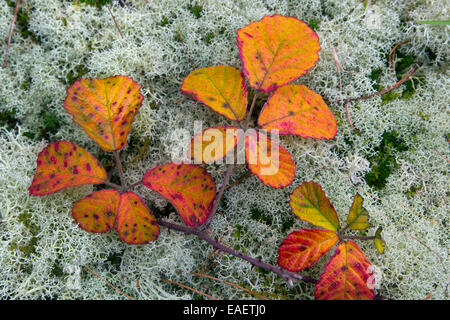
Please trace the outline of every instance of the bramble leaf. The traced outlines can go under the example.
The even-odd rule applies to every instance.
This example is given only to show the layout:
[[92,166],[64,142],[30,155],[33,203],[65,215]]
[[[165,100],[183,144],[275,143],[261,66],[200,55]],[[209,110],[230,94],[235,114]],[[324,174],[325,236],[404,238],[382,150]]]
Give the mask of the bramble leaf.
[[259,126],[267,131],[275,129],[279,130],[279,134],[292,134],[319,139],[331,139],[336,135],[337,129],[337,123],[333,114],[320,95],[303,85],[293,84],[290,84],[277,88],[269,98],[264,106],[258,119]]
[[307,24],[293,17],[284,17],[276,14],[272,16],[267,16],[238,30],[237,40],[244,73],[252,87],[260,91],[268,92],[297,78],[305,73],[314,66],[319,57],[318,52],[320,48],[318,36]]
[[101,233],[109,231],[114,227],[120,199],[120,194],[117,190],[111,189],[103,189],[105,190],[96,191],[75,203],[72,209],[72,215],[82,229],[96,233]]
[[283,242],[279,249],[278,264],[280,266],[291,271],[298,272],[309,267],[333,247],[338,241],[338,237],[336,233],[332,231],[317,229],[301,229],[298,231],[293,231]]
[[320,185],[312,181],[308,182],[304,182],[294,190],[290,196],[290,205],[294,214],[298,216],[301,219],[309,222],[317,226],[319,226],[332,231],[337,231],[340,226],[337,214],[333,206]]
[[316,289],[314,293],[316,299],[321,300],[368,300],[372,299],[374,295],[373,286],[374,279],[369,268],[371,264],[366,257],[357,244],[352,241],[348,241],[340,244],[337,248],[334,255],[325,267],[325,269],[316,285]]
[[381,235],[382,229],[381,225],[376,231],[375,236],[374,243],[377,250],[382,254],[384,253],[386,244],[384,240]]
[[157,239],[159,232],[159,227],[156,222],[154,215],[150,211],[140,197],[136,194],[132,192],[126,192],[120,195],[120,200],[118,209],[116,229],[121,239],[128,244],[144,244]]
[[245,116],[247,104],[247,86],[244,78],[241,72],[236,68],[220,65],[219,66],[197,69],[191,72],[184,80],[181,89],[183,94],[206,105],[216,112],[219,113],[232,120],[242,120]]
[[206,129],[194,136],[194,137],[191,141],[188,153],[191,159],[198,163],[202,162],[207,164],[224,158],[228,152],[234,149],[237,144],[240,133],[237,127],[229,126],[220,126],[216,127],[211,127]]
[[216,186],[211,176],[205,169],[198,165],[186,164],[167,163],[156,167],[146,173],[142,184],[157,192],[165,198],[175,207],[182,218],[188,226],[198,226],[205,222],[210,213],[211,208],[216,196]]
[[291,184],[295,175],[296,166],[291,156],[282,146],[270,139],[265,135],[259,132],[249,132],[245,138],[245,151],[248,167],[253,174],[257,175],[260,180],[266,185],[276,188],[284,187]]
[[98,163],[97,159],[84,149],[69,141],[59,141],[48,144],[39,154],[37,160],[37,169],[31,185],[29,188],[30,195],[37,196],[42,196],[56,192],[66,188],[87,184],[98,184],[106,181],[107,175],[103,167]]
[[349,211],[347,219],[347,224],[351,230],[364,230],[372,226],[368,223],[369,214],[367,210],[363,206],[363,198],[357,193],[354,197],[353,203]]
[[141,86],[129,77],[120,75],[103,79],[78,79],[67,91],[67,95],[64,104],[66,111],[73,116],[73,121],[82,127],[89,136],[100,145],[100,147],[106,151],[116,151],[121,149],[127,144],[127,138],[136,114],[141,106],[143,100],[143,96],[140,92]]

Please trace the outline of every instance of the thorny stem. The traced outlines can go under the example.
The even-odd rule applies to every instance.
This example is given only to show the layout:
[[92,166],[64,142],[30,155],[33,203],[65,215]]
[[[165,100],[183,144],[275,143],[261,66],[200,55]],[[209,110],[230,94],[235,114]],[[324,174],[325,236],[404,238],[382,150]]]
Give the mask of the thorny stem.
[[158,224],[165,227],[169,229],[180,231],[186,234],[192,234],[207,242],[219,250],[237,257],[247,261],[256,267],[259,267],[275,273],[277,274],[290,284],[292,280],[300,280],[311,283],[315,283],[318,281],[315,279],[310,277],[302,276],[298,274],[264,262],[254,258],[246,255],[241,252],[237,251],[226,246],[208,236],[205,232],[197,228],[191,228],[186,226],[175,224],[158,218]]
[[[227,187],[230,177],[234,168],[234,163],[229,164],[219,191],[217,195],[210,213],[208,218],[205,223],[201,227],[202,231],[203,230],[208,228],[217,210],[224,192]],[[258,92],[256,91],[254,95],[250,109],[244,124],[242,128],[245,134],[241,136],[240,139],[244,138],[252,113],[255,105]],[[236,144],[239,145],[239,142]]]
[[13,18],[11,22],[8,39],[5,56],[4,63],[3,62],[2,68],[6,68],[9,56],[9,51],[10,45],[12,38],[12,36],[14,29],[15,22],[17,18],[18,11],[20,6],[21,0],[17,0]]
[[126,182],[124,176],[124,174],[118,151],[114,151],[115,158],[117,167],[118,167],[119,174],[121,182],[121,188],[122,190],[126,190],[127,188]]

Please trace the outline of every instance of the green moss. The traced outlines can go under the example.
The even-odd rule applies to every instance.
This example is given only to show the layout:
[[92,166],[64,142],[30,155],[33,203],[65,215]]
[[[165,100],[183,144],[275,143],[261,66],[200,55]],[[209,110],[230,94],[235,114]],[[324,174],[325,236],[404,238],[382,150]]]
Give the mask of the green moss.
[[169,19],[167,17],[163,17],[160,23],[161,26],[163,27],[169,24]]
[[[382,103],[384,105],[393,100],[400,98],[406,100],[412,97],[416,91],[419,85],[423,84],[424,80],[424,76],[415,77],[411,77],[400,86],[388,92],[381,95]],[[417,60],[415,56],[409,55],[405,55],[398,51],[397,50],[395,60],[395,72],[397,80],[398,81],[405,77],[408,72],[410,71],[414,64]],[[370,76],[373,81],[372,87],[377,91],[380,91],[384,89],[380,84],[380,77],[384,71],[380,68],[376,68],[378,69],[373,69]]]
[[0,112],[0,127],[5,127],[9,130],[15,128],[18,122],[18,121],[15,116],[16,112],[15,108],[10,111],[4,111]]
[[318,28],[320,24],[320,20],[313,18],[312,19],[308,21],[308,23],[309,27],[315,31],[317,31]]
[[195,17],[195,18],[199,19],[202,15],[202,10],[203,10],[202,6],[201,6],[197,4],[191,5],[191,4],[187,6],[187,8]]
[[51,276],[54,277],[63,277],[64,275],[63,269],[59,262],[55,262],[53,265],[52,269],[50,273]]
[[29,243],[28,241],[25,245],[20,245],[14,242],[11,244],[10,249],[10,250],[15,251],[13,250],[18,250],[22,253],[24,257],[29,258],[32,254],[36,254],[36,247],[38,240],[38,238],[34,236],[30,239]]
[[204,42],[207,44],[211,44],[212,41],[214,37],[214,34],[210,32],[211,33],[209,33],[204,37],[203,38]]
[[364,178],[369,185],[378,189],[382,189],[385,185],[387,179],[394,169],[398,167],[398,164],[395,159],[396,154],[399,152],[409,150],[405,143],[398,135],[396,131],[392,131],[390,132],[384,132],[382,136],[382,140],[380,144],[376,149],[377,153],[375,156],[369,159],[371,170],[366,174]]
[[250,211],[251,217],[253,220],[257,221],[270,225],[272,224],[272,217],[264,215],[258,208],[253,207]]
[[68,85],[72,85],[76,80],[82,77],[89,72],[89,70],[86,66],[82,65],[78,65],[73,69],[75,70],[70,70],[66,78],[66,82]]
[[125,250],[125,249],[120,252],[109,255],[106,260],[106,264],[108,265],[108,269],[111,273],[115,274],[119,272]]
[[281,231],[283,234],[289,230],[291,229],[295,222],[295,219],[292,214],[288,214],[290,215],[287,215],[285,220],[282,222],[282,226]]
[[84,4],[97,7],[99,9],[103,6],[112,2],[112,0],[75,0],[74,3],[75,4],[83,3]]

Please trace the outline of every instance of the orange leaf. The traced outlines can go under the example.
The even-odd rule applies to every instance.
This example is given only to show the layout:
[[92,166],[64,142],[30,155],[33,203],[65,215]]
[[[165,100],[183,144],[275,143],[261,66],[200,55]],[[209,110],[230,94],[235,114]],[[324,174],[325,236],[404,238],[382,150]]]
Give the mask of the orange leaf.
[[357,244],[352,241],[348,241],[340,244],[337,248],[334,255],[325,267],[325,269],[316,285],[316,289],[314,293],[316,299],[321,300],[368,300],[372,299],[374,295],[373,286],[373,280],[372,273],[369,268],[371,264],[366,257]]
[[97,184],[102,183],[107,180],[107,175],[103,167],[101,167],[96,158],[84,149],[69,141],[59,141],[51,143],[42,150],[38,156],[37,161],[37,169],[31,185],[29,188],[30,195],[41,196],[56,192],[66,188],[87,184]]
[[113,189],[106,189],[94,192],[86,197],[76,202],[72,209],[72,215],[82,229],[96,233],[101,233],[109,231],[114,227],[120,198],[120,193]]
[[296,166],[291,156],[283,147],[259,132],[252,132],[250,130],[245,139],[246,161],[251,172],[256,175],[266,185],[276,188],[284,187],[290,185],[293,181]]
[[159,228],[153,215],[138,195],[132,192],[126,192],[120,195],[120,199],[117,217],[117,231],[121,239],[128,244],[144,244],[157,239],[159,232]]
[[322,256],[332,248],[338,241],[338,237],[336,232],[318,229],[300,229],[302,230],[292,232],[283,242],[279,250],[278,265],[291,271],[298,272],[309,267],[317,261]]
[[308,182],[304,182],[294,190],[290,196],[290,205],[294,214],[298,216],[301,219],[316,225],[332,231],[338,231],[340,224],[336,211],[320,185],[312,181]]
[[194,136],[190,143],[189,154],[191,158],[197,163],[210,163],[224,158],[229,151],[233,150],[237,144],[240,133],[237,127],[229,126],[220,126],[218,127],[211,127]]
[[198,165],[186,164],[167,163],[156,167],[146,173],[143,179],[143,184],[157,192],[169,201],[175,207],[182,218],[188,226],[195,226],[200,225],[205,222],[209,214],[216,196],[216,186],[211,176],[205,169]]
[[131,129],[131,125],[143,101],[143,96],[140,92],[141,86],[130,78],[126,76],[115,76],[103,79],[78,79],[67,91],[67,95],[64,104],[66,111],[72,115],[73,121],[82,127],[89,136],[100,145],[100,147],[106,151],[116,151],[121,149],[127,144],[127,137]]
[[325,103],[320,95],[303,85],[291,84],[277,88],[267,101],[259,117],[258,122],[259,126],[268,131],[274,129],[278,129],[280,134],[292,134],[320,139],[331,139],[336,135],[337,129],[336,119],[331,111]]
[[238,31],[237,40],[244,73],[249,80],[251,86],[256,89],[261,91],[268,92],[293,80],[304,74],[311,68],[315,66],[320,48],[319,41],[317,34],[303,22],[293,17],[286,17],[277,15],[263,17],[260,21],[251,23]]
[[240,71],[236,68],[220,65],[219,66],[197,69],[193,71],[185,78],[181,87],[182,93],[187,96],[202,103],[217,112],[232,120],[242,120],[245,116],[247,104],[247,92],[245,79]]

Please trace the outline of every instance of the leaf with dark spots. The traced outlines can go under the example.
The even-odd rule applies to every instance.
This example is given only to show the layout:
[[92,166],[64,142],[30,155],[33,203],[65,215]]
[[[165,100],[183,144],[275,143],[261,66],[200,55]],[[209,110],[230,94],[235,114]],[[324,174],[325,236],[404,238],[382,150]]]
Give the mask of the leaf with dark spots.
[[159,235],[159,227],[156,223],[155,217],[150,211],[140,197],[136,194],[132,192],[126,192],[120,195],[120,199],[117,217],[117,231],[121,239],[128,244],[144,244],[157,239]]
[[[188,226],[195,226],[200,225],[205,222],[210,213],[216,194],[216,186],[211,176],[205,169],[198,165],[188,164],[167,163],[154,168],[146,173],[143,182],[144,185],[157,192],[169,201],[177,210],[181,217]],[[203,191],[202,184],[209,186],[208,190]]]
[[[107,175],[104,169],[94,157],[87,151],[78,146],[78,153],[74,153],[70,151],[77,147],[74,143],[66,141],[59,141],[51,143],[42,150],[37,159],[37,169],[31,185],[29,188],[30,195],[41,196],[53,193],[59,191],[68,187],[72,187],[87,184],[98,184],[106,181]],[[87,165],[89,165],[90,170],[87,170]]]
[[67,94],[64,105],[66,111],[72,115],[74,122],[81,126],[90,137],[99,144],[101,148],[107,151],[116,151],[121,149],[125,146],[135,115],[143,102],[143,96],[140,92],[141,86],[128,76],[115,76],[103,79],[79,79],[67,90]]
[[72,215],[82,229],[96,233],[102,233],[111,230],[114,226],[120,198],[120,193],[113,189],[104,189],[93,193],[75,203],[72,209]]

